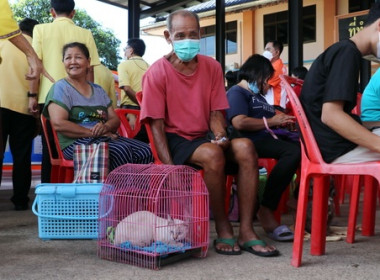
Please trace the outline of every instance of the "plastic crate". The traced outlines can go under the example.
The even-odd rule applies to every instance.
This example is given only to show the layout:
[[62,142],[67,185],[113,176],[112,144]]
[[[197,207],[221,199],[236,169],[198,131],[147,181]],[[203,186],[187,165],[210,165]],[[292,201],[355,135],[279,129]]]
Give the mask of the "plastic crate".
[[38,216],[38,223],[39,237],[42,239],[97,239],[98,233],[99,195],[103,185],[101,184],[67,184],[60,183],[56,184],[39,184],[35,189],[36,196],[32,208],[33,213]]

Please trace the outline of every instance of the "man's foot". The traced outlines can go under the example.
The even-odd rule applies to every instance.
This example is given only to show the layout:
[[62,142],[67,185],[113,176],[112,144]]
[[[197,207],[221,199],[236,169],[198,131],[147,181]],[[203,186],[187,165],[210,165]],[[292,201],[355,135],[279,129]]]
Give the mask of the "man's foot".
[[253,240],[250,240],[245,242],[241,244],[239,243],[241,250],[243,250],[258,256],[265,257],[269,257],[278,256],[279,252],[276,248],[272,246],[268,246],[264,241],[257,239]]
[[218,254],[229,255],[240,255],[241,253],[241,251],[237,242],[234,238],[219,238],[214,240],[214,246],[215,250]]

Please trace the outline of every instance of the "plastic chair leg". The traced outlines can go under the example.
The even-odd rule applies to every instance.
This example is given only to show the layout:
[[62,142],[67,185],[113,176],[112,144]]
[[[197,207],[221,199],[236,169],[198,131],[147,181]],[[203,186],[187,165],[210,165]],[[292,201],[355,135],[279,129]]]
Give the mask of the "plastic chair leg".
[[369,176],[365,176],[364,194],[363,201],[363,205],[362,228],[362,236],[373,236],[375,228],[376,207],[377,193],[378,183],[374,178]]
[[327,221],[328,197],[329,195],[329,187],[330,183],[329,176],[322,176],[314,177],[313,194],[312,214],[311,237],[311,255],[323,255],[325,252],[326,235]]
[[356,221],[357,217],[359,200],[360,192],[360,178],[359,176],[355,176],[354,178],[351,195],[350,202],[350,207],[348,225],[346,242],[349,243],[353,243],[354,241],[355,235]]
[[51,170],[50,182],[53,183],[58,183],[59,181],[59,176],[61,167],[60,167],[57,165],[52,165]]
[[300,186],[299,191],[296,218],[293,247],[291,265],[298,267],[300,266],[302,259],[303,248],[304,234],[306,218],[306,213],[308,200],[309,190],[309,178],[306,178],[306,174],[301,174]]
[[74,179],[74,172],[73,168],[68,167],[64,168],[60,168],[63,169],[62,180],[62,182],[67,183],[72,183]]
[[225,214],[228,215],[230,203],[230,197],[232,185],[234,177],[235,176],[229,175],[227,175],[226,177],[226,181],[225,198]]

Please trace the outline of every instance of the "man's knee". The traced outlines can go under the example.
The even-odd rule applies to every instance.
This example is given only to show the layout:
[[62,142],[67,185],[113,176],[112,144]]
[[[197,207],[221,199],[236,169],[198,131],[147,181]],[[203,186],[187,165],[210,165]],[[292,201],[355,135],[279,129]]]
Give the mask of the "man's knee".
[[246,138],[238,138],[231,141],[232,151],[237,162],[238,163],[246,163],[253,164],[253,165],[257,164],[258,158],[258,156],[255,147],[253,143],[250,139]]
[[225,157],[222,149],[218,146],[214,144],[207,144],[200,147],[199,147],[192,157],[194,159],[195,163],[197,162],[201,165],[203,169],[208,170],[216,170],[214,171],[220,170],[224,170],[225,161]]

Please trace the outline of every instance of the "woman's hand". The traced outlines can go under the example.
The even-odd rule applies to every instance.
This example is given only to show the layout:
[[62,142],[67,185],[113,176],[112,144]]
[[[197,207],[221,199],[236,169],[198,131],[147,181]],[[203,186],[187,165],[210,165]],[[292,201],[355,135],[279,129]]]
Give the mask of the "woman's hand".
[[102,136],[105,136],[111,138],[112,140],[116,140],[119,136],[120,135],[110,132],[107,133]]
[[95,125],[95,126],[91,128],[92,135],[93,137],[106,136],[105,134],[109,133],[110,131],[110,127],[105,123],[100,122]]
[[273,117],[269,119],[268,120],[269,125],[270,127],[275,126],[285,126],[290,123],[294,123],[294,121],[295,117],[293,116],[287,115],[283,113],[279,113],[281,114],[277,114]]

